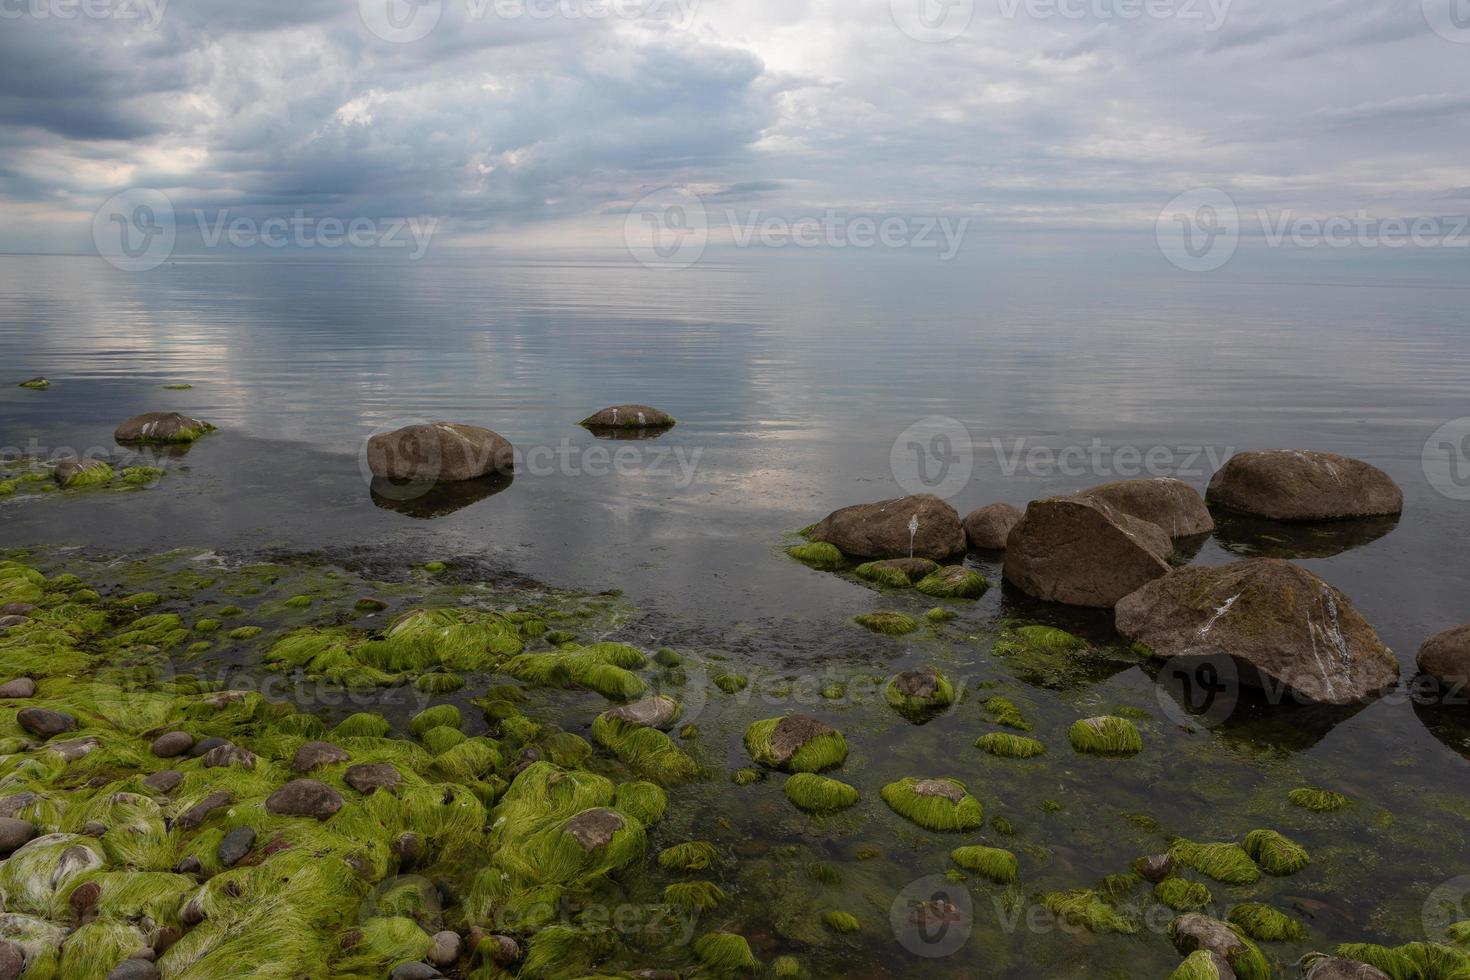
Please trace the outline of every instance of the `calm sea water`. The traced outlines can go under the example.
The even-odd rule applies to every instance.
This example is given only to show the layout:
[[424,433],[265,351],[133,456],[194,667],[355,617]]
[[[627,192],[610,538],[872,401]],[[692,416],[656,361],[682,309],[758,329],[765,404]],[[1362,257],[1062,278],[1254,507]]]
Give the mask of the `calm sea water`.
[[[849,616],[895,603],[847,579],[806,569],[781,554],[786,535],[840,506],[899,495],[912,467],[891,462],[895,441],[920,418],[951,418],[972,442],[951,444],[972,472],[951,497],[960,512],[1001,499],[1015,504],[1132,474],[1144,457],[1203,488],[1216,460],[1239,448],[1311,448],[1357,455],[1386,469],[1406,490],[1404,518],[1354,540],[1319,542],[1305,564],[1347,592],[1412,672],[1414,652],[1427,635],[1470,618],[1470,505],[1440,494],[1423,473],[1424,443],[1442,423],[1470,413],[1463,375],[1470,348],[1470,278],[1458,258],[1245,253],[1224,273],[1180,274],[1143,246],[1021,240],[975,250],[945,264],[929,256],[713,253],[689,271],[647,270],[613,255],[516,257],[478,253],[389,266],[362,261],[182,259],[146,275],[125,274],[89,257],[0,257],[0,446],[13,454],[108,448],[117,422],[142,410],[179,410],[216,422],[222,430],[173,461],[163,483],[146,493],[0,501],[3,546],[70,545],[133,556],[187,546],[246,554],[319,551],[405,562],[470,557],[562,587],[623,590],[668,642],[732,651],[754,669],[794,672],[843,657],[893,669],[933,652],[850,628]],[[1035,776],[1081,793],[1076,809],[1042,818],[1016,782],[1024,838],[1053,854],[1031,883],[1080,888],[1126,866],[1139,841],[1090,832],[1086,793],[1132,795],[1116,805],[1172,817],[1176,832],[1205,839],[1251,830],[1267,778],[1343,783],[1365,800],[1354,817],[1294,828],[1347,864],[1362,864],[1337,844],[1390,812],[1399,826],[1372,845],[1388,859],[1286,887],[1298,909],[1332,906],[1312,923],[1314,945],[1363,938],[1414,939],[1417,906],[1437,883],[1462,873],[1464,820],[1430,792],[1464,802],[1467,746],[1456,720],[1393,698],[1280,746],[1259,731],[1195,733],[1130,780],[1066,760],[1062,772]],[[360,449],[373,430],[411,419],[448,419],[493,427],[538,462],[501,491],[431,518],[375,500],[361,474]],[[858,781],[871,801],[884,780],[963,757],[956,775],[1003,788],[1016,780],[971,757],[975,716],[915,729],[885,728]],[[1142,955],[1126,939],[979,939],[997,975],[1028,976],[1044,954],[1050,975],[1087,976],[1097,950],[1165,968],[1177,958],[1156,938]],[[1060,721],[1101,705],[1157,706],[1148,672],[1134,667],[1081,692],[1026,692],[1040,714]],[[681,424],[651,442],[600,442],[575,422],[605,404],[633,401],[662,406]],[[1002,616],[1038,610],[999,587],[969,610],[947,655],[960,670],[983,659],[984,635]],[[953,962],[908,960],[888,939],[862,957],[878,975],[968,975]],[[1243,550],[1298,547],[1252,528],[1205,543],[1196,561],[1222,564]],[[740,765],[739,729],[760,707],[726,708],[730,764]],[[1105,463],[1058,469],[1049,456],[1071,446]],[[45,393],[13,387],[36,373],[54,382]],[[945,870],[932,856],[910,862],[914,873]],[[1078,626],[1106,630],[1106,619],[1080,616]]]

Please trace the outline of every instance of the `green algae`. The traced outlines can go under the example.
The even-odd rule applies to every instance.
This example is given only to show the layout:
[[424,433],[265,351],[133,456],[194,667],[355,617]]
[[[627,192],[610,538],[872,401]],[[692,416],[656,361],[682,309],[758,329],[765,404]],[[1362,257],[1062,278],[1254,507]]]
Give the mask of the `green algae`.
[[638,780],[617,785],[614,805],[617,809],[634,817],[647,826],[655,824],[662,820],[668,808],[668,795],[662,787],[653,782]]
[[787,549],[787,554],[794,559],[810,566],[827,569],[839,567],[847,560],[841,551],[831,544],[820,542],[810,542]]
[[1187,957],[1174,972],[1170,974],[1169,980],[1222,980],[1222,975],[1214,957],[1210,952],[1203,950],[1196,950]]
[[1110,756],[1125,756],[1135,754],[1143,750],[1142,736],[1132,721],[1115,716],[1107,716],[1098,718],[1078,720],[1069,728],[1069,740],[1076,751],[1080,753]]
[[1318,813],[1335,812],[1345,808],[1351,804],[1351,800],[1343,794],[1318,788],[1305,787],[1292,790],[1288,795],[1288,799],[1294,805]]
[[698,774],[698,764],[666,734],[658,729],[642,726],[604,713],[594,720],[592,730],[594,741],[611,751],[637,773],[664,785],[670,785],[695,778]]
[[1012,852],[1003,849],[977,845],[955,849],[951,853],[951,859],[958,865],[966,870],[980,875],[997,884],[1010,884],[1016,882],[1018,875],[1018,860]]
[[919,581],[914,587],[920,592],[933,598],[966,599],[975,599],[983,596],[990,587],[989,581],[979,573],[961,566],[951,566],[937,570]]
[[860,800],[859,790],[845,783],[811,773],[798,773],[788,778],[784,786],[785,795],[798,808],[811,813],[832,813],[855,806]]
[[664,890],[663,897],[664,902],[681,913],[691,915],[713,910],[728,900],[728,895],[714,883],[702,881],[681,882],[668,885]]
[[915,632],[918,628],[918,623],[912,617],[902,613],[890,611],[860,614],[854,618],[854,622],[873,633],[892,636],[904,635]]
[[1206,908],[1213,903],[1213,897],[1206,885],[1177,877],[1170,877],[1160,882],[1155,886],[1154,893],[1159,902],[1177,911],[1192,911]]
[[1300,923],[1276,909],[1261,903],[1243,903],[1232,907],[1226,919],[1254,940],[1269,942],[1289,941],[1296,942],[1306,940],[1306,931]]
[[749,726],[744,737],[745,747],[753,760],[766,767],[794,773],[816,773],[840,766],[846,759],[849,750],[846,741],[839,731],[827,731],[816,735],[798,748],[785,761],[775,757],[772,736],[784,718],[773,718],[756,722]]
[[899,687],[901,675],[895,675],[884,687],[883,694],[888,704],[901,715],[911,720],[923,720],[955,703],[956,693],[954,685],[942,671],[931,668],[929,670],[934,680],[935,688],[933,695],[929,697],[911,696],[904,693]]
[[925,614],[925,619],[932,624],[939,624],[952,621],[958,618],[958,613],[953,610],[944,608],[936,608],[928,610]]
[[1169,849],[1169,854],[1177,864],[1224,883],[1239,885],[1254,884],[1260,877],[1261,871],[1249,853],[1238,844],[1225,842],[1219,843],[1197,843],[1181,839],[1174,842]]
[[1312,862],[1305,848],[1276,831],[1268,830],[1255,830],[1246,835],[1243,841],[1243,848],[1260,867],[1269,874],[1281,876],[1294,874],[1308,866]]
[[855,575],[864,580],[886,588],[908,589],[912,587],[913,583],[908,572],[885,561],[875,561],[859,565],[854,571]]
[[1048,893],[1042,897],[1042,905],[1058,918],[1072,926],[1084,928],[1093,933],[1114,932],[1128,935],[1138,931],[1137,924],[1124,916],[1102,896],[1092,890],[1081,889],[1069,891]]
[[979,738],[975,746],[994,756],[1013,759],[1024,759],[1036,757],[1045,753],[1045,746],[1036,739],[1008,733],[989,733]]
[[898,814],[928,830],[943,832],[954,832],[976,830],[985,823],[982,804],[969,793],[964,784],[954,779],[923,780],[910,777],[886,785],[880,793],[886,804]]
[[691,841],[671,846],[662,851],[657,857],[657,864],[666,870],[675,871],[701,871],[710,868],[718,858],[718,851],[713,844],[706,841]]
[[727,975],[747,971],[756,973],[762,966],[752,953],[746,939],[740,935],[723,932],[712,932],[701,936],[694,944],[695,955],[704,966],[717,973]]
[[727,694],[734,694],[747,689],[750,680],[744,675],[725,673],[716,676],[712,679],[714,684],[722,691]]
[[994,724],[1024,732],[1030,732],[1033,728],[1027,721],[1016,704],[1007,698],[996,696],[986,700],[983,705],[983,709]]
[[1389,975],[1392,980],[1461,980],[1470,969],[1470,953],[1439,944],[1423,942],[1414,942],[1391,948],[1375,944],[1355,943],[1339,945],[1336,951],[1338,956],[1371,965]]
[[854,934],[861,931],[861,924],[857,917],[848,912],[839,910],[828,910],[822,914],[823,923],[833,932],[840,935]]

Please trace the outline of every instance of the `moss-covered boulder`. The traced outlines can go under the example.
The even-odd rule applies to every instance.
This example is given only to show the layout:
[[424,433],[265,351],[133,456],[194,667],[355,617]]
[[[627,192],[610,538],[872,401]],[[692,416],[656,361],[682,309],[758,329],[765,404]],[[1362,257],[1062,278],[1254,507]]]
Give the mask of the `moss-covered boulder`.
[[1241,980],[1271,980],[1272,972],[1270,965],[1259,949],[1234,926],[1198,913],[1191,913],[1176,918],[1169,926],[1170,939],[1181,954],[1188,955],[1200,950],[1213,953],[1224,959]]
[[151,412],[132,417],[119,425],[113,436],[118,443],[144,443],[185,444],[190,443],[215,430],[215,426],[205,421],[189,417],[176,412]]
[[1149,649],[1157,657],[1228,655],[1249,667],[1240,671],[1241,682],[1280,691],[1284,688],[1314,702],[1338,705],[1357,704],[1394,686],[1399,675],[1397,659],[1343,593],[1308,570],[1283,560],[1260,558],[1220,567],[1184,567],[1139,589],[1118,603],[1115,619],[1118,632]]
[[749,727],[745,735],[745,746],[752,759],[763,766],[784,771],[816,773],[839,766],[845,761],[848,749],[842,734],[828,724],[808,715],[796,714],[757,722]]
[[843,508],[834,512],[813,527],[808,534],[809,540],[833,544],[846,555],[857,558],[878,559],[921,557],[940,562],[961,554],[966,550],[965,534],[957,513],[948,503],[932,495],[918,495]]
[[890,706],[907,719],[918,722],[926,720],[935,714],[954,704],[957,695],[953,685],[945,675],[934,666],[925,666],[904,671],[892,677],[884,687],[884,696]]
[[886,785],[880,793],[886,804],[898,814],[931,831],[952,832],[975,830],[984,825],[984,813],[982,803],[970,794],[964,783],[952,778],[918,778],[910,777]]
[[93,458],[64,457],[58,460],[53,471],[53,478],[59,486],[65,489],[73,489],[106,484],[115,479],[116,473],[112,466],[104,460]]
[[857,789],[843,782],[811,773],[796,773],[785,782],[784,791],[789,800],[800,809],[816,814],[830,813],[849,808],[859,801],[860,795]]
[[990,587],[988,580],[978,572],[962,566],[949,566],[935,571],[918,582],[916,587],[918,591],[935,598],[974,599],[983,595]]
[[923,558],[896,558],[864,563],[855,569],[855,575],[865,580],[889,588],[908,588],[940,569],[936,562]]
[[1142,737],[1136,725],[1128,719],[1114,716],[1103,716],[1076,721],[1069,729],[1069,739],[1075,750],[1081,753],[1108,756],[1126,756],[1135,754],[1143,750]]

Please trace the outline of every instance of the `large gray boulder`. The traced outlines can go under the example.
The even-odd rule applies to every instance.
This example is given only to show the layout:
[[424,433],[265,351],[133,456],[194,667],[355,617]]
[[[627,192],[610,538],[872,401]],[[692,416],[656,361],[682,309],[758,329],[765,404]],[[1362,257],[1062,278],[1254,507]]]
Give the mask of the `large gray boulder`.
[[1107,503],[1116,510],[1135,518],[1157,525],[1172,537],[1186,537],[1210,533],[1216,527],[1204,499],[1191,485],[1171,477],[1119,481],[1084,490],[1078,496]]
[[1399,671],[1396,658],[1343,593],[1303,568],[1279,559],[1252,559],[1221,567],[1181,568],[1125,597],[1116,607],[1116,627],[1123,636],[1149,647],[1160,658],[1228,656],[1253,668],[1242,672],[1241,682],[1269,689],[1287,689],[1312,702],[1339,705],[1358,703],[1395,685]]
[[1168,573],[1173,546],[1169,535],[1156,525],[1129,516],[1102,501],[1073,496],[1034,501],[1007,541],[1004,577],[1027,594],[1043,600],[1088,607],[1111,608],[1118,600]]
[[1272,450],[1236,454],[1213,476],[1207,492],[1208,503],[1224,509],[1284,521],[1328,520],[1400,514],[1403,508],[1403,492],[1385,472],[1365,462],[1336,454],[1305,451]]
[[368,444],[367,456],[369,468],[375,477],[419,483],[456,482],[471,480],[493,473],[510,474],[513,470],[513,446],[502,436],[485,428],[449,422],[436,422],[410,426],[371,437]]
[[814,526],[808,535],[812,541],[831,543],[846,555],[854,558],[877,559],[918,557],[941,561],[964,553],[967,547],[966,536],[958,514],[952,506],[936,496],[924,494],[839,509]]

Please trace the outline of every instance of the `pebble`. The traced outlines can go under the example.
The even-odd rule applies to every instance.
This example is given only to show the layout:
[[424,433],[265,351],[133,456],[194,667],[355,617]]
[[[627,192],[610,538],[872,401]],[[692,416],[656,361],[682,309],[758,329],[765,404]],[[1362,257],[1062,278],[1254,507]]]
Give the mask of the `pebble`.
[[37,688],[35,682],[31,678],[23,677],[8,682],[0,686],[0,699],[27,699],[35,696]]
[[180,756],[190,751],[195,746],[195,739],[191,734],[181,731],[172,731],[159,736],[152,744],[151,751],[157,758],[172,758]]

